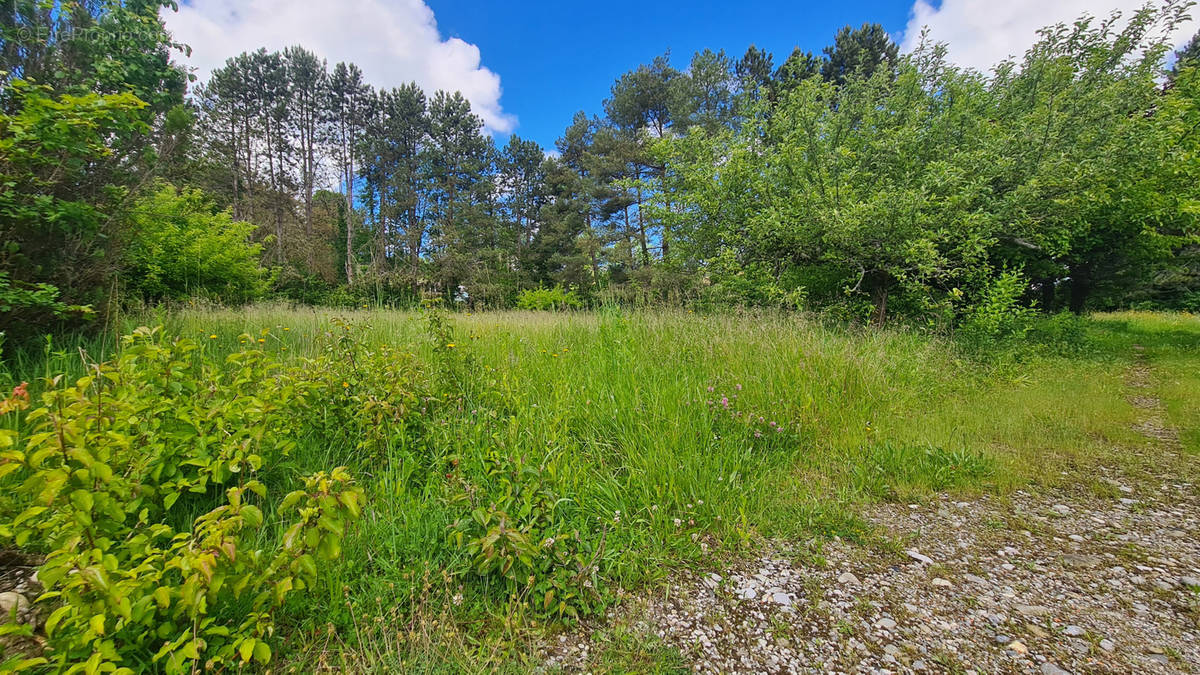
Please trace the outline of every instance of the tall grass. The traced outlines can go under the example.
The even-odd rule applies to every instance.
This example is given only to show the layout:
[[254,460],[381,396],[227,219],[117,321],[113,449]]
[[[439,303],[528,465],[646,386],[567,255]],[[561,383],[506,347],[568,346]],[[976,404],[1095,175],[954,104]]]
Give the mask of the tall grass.
[[[469,358],[476,388],[464,394],[457,411],[422,430],[420,439],[400,438],[387,456],[355,457],[353,449],[304,438],[293,462],[320,467],[351,460],[371,498],[358,534],[347,543],[344,560],[325,577],[321,596],[291,612],[294,657],[304,663],[359,668],[421,668],[446,659],[483,668],[512,663],[543,628],[496,579],[471,574],[466,553],[447,542],[449,530],[463,515],[447,467],[488,466],[493,457],[536,469],[560,499],[552,516],[593,544],[595,563],[609,588],[649,583],[682,566],[711,566],[770,537],[863,536],[867,531],[855,510],[873,499],[915,499],[945,489],[1002,491],[1030,481],[1063,482],[1076,470],[1103,461],[1127,461],[1129,449],[1149,443],[1132,428],[1139,412],[1127,402],[1125,371],[1138,357],[1160,366],[1166,378],[1159,393],[1187,448],[1195,453],[1200,429],[1199,323],[1195,317],[1133,314],[1099,316],[1087,324],[1086,345],[1067,354],[1033,350],[1000,364],[969,358],[948,339],[909,330],[853,330],[783,313],[698,315],[683,311],[625,313],[609,310],[568,314],[517,312],[453,315],[455,354]],[[169,333],[192,337],[215,355],[238,350],[240,334],[266,335],[266,347],[283,356],[313,356],[336,315],[349,321],[359,341],[401,346],[436,371],[437,348],[420,313],[373,310],[337,312],[261,304],[244,310],[200,309],[124,317],[119,328],[160,321]],[[95,359],[111,354],[116,341],[110,336],[74,339],[14,356],[3,376],[14,382],[60,373],[81,374],[80,349]],[[482,474],[470,479],[495,489],[501,479]],[[405,444],[422,443],[425,454],[411,454]]]

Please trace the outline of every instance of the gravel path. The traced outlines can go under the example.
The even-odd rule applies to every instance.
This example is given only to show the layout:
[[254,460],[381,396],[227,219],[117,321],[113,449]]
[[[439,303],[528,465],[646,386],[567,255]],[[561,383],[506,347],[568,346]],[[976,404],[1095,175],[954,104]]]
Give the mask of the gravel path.
[[[945,497],[928,503],[875,506],[864,514],[893,546],[865,547],[834,540],[818,547],[775,543],[764,556],[732,566],[723,575],[685,573],[652,595],[626,600],[606,621],[676,649],[695,672],[850,673],[1171,673],[1200,671],[1200,487],[1174,479],[1162,461],[1164,476],[1123,474],[1102,468],[1088,473],[1104,489],[1028,492],[961,502]],[[1178,439],[1163,423],[1159,402],[1147,393],[1151,373],[1140,365],[1129,372],[1130,401],[1144,412],[1139,428],[1164,456],[1178,453]],[[564,636],[544,654],[549,668],[580,672],[595,669],[602,645],[580,636]]]

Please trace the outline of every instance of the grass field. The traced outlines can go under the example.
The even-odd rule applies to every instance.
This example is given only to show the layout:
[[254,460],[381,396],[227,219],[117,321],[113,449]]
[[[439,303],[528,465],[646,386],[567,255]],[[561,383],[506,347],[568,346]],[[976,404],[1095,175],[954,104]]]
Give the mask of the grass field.
[[[367,506],[339,561],[323,568],[316,591],[289,603],[282,621],[286,660],[302,672],[316,667],[436,670],[524,669],[534,645],[570,617],[545,598],[548,587],[584,614],[607,606],[619,589],[654,583],[680,567],[712,568],[769,538],[872,537],[855,510],[871,500],[917,500],[941,490],[1006,492],[1020,485],[1088,484],[1087,468],[1101,463],[1137,466],[1161,462],[1134,427],[1137,412],[1128,400],[1130,369],[1145,366],[1155,374],[1154,389],[1181,444],[1180,472],[1191,471],[1200,448],[1200,318],[1142,312],[1093,316],[1047,338],[983,354],[963,349],[949,339],[903,329],[853,330],[798,316],[645,312],[452,314],[439,334],[422,314],[377,310],[337,312],[266,305],[240,310],[191,310],[121,319],[121,332],[140,324],[163,323],[167,334],[188,337],[217,358],[250,346],[289,360],[319,356],[343,330],[368,352],[388,343],[412,363],[406,372],[423,396],[373,450],[314,434],[301,438],[282,473],[347,464],[367,493]],[[499,565],[481,572],[480,554],[454,537],[477,512],[506,511],[535,539],[532,563],[518,580]],[[60,373],[83,375],[85,358],[107,359],[116,342],[93,339],[51,346],[44,354],[16,355],[0,386]],[[548,537],[570,546],[564,558],[542,555]],[[515,568],[524,570],[520,541],[509,548]]]

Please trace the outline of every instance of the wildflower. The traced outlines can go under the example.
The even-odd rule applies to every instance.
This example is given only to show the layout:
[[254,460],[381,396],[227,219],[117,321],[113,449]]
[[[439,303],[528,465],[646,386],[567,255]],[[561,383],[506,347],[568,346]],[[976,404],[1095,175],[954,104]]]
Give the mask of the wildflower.
[[445,346],[448,348],[452,349],[456,347],[456,344],[454,343],[449,343]]
[[212,334],[208,337],[211,339],[216,339],[219,337],[215,334]]
[[722,397],[721,402],[724,408],[729,408],[729,399],[726,397]]
[[707,391],[710,393],[714,392],[714,388],[713,386],[709,386],[708,388],[707,386]]
[[761,438],[762,434],[761,433],[756,431],[754,434],[754,436],[757,440],[757,438]]
[[676,528],[680,527],[682,522],[679,518],[675,518],[673,521]]
[[266,342],[264,338],[260,338],[256,341],[261,344]]
[[348,381],[343,381],[342,385],[344,389],[345,388],[349,388],[350,385],[349,385]]
[[463,602],[463,597],[461,593],[456,593],[452,598],[452,603],[456,606],[460,606]]
[[737,383],[736,388],[739,391],[743,390],[742,389],[742,385]]
[[290,328],[288,327],[283,327],[283,330],[286,331],[290,331]]
[[541,546],[548,548],[554,545],[555,541],[556,541],[554,537],[547,537]]

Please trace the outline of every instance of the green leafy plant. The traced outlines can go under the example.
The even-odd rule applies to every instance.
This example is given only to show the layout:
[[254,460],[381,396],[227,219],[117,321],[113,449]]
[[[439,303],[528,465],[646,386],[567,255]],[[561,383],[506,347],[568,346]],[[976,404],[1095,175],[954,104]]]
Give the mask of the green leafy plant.
[[583,304],[574,290],[566,290],[560,284],[550,288],[527,289],[521,292],[517,300],[517,307],[520,309],[542,311],[558,311],[581,308]]
[[470,555],[470,571],[482,577],[499,577],[510,594],[529,604],[536,614],[571,620],[604,606],[605,597],[599,590],[600,577],[596,565],[604,546],[604,534],[595,548],[576,530],[568,529],[564,510],[568,501],[553,492],[553,467],[536,466],[493,450],[483,461],[484,474],[480,481],[485,487],[463,480],[449,500],[450,504],[469,509],[469,514],[459,518],[451,527],[449,537],[452,544]]
[[[16,428],[0,428],[0,479],[11,483],[18,505],[16,514],[0,520],[0,540],[47,554],[38,575],[46,591],[37,601],[52,609],[45,624],[47,655],[22,662],[27,668],[48,662],[67,672],[133,672],[153,663],[172,673],[271,660],[272,612],[292,592],[312,587],[320,560],[337,559],[348,524],[360,515],[362,493],[344,468],[309,476],[277,506],[285,532],[273,551],[260,548],[268,490],[259,475],[291,453],[310,402],[323,395],[302,368],[286,368],[244,335],[242,349],[213,364],[191,339],[164,340],[160,329],[141,328],[125,338],[121,355],[69,386],[56,377],[33,405],[23,387],[7,401],[7,412],[25,413]],[[228,484],[223,502],[194,519],[186,516],[212,501],[213,489]]]
[[256,227],[252,223],[233,220],[229,212],[217,209],[199,190],[187,189],[180,191],[169,185],[163,185],[137,201],[130,210],[123,261],[123,277],[129,292],[148,300],[182,299],[192,296],[201,296],[229,303],[243,302],[262,296],[270,285],[271,274],[259,264],[263,245],[250,241]]

